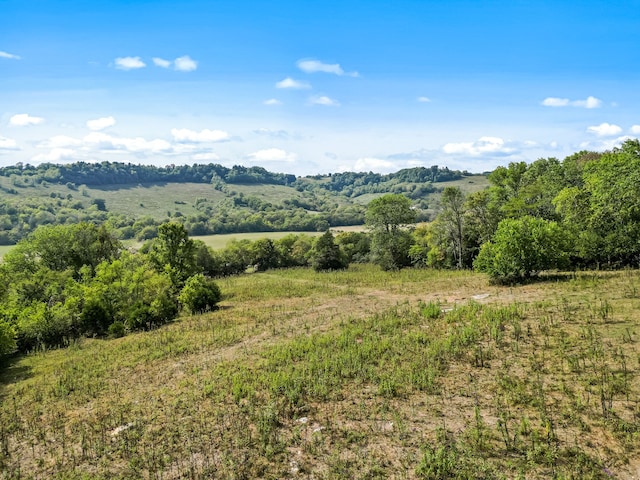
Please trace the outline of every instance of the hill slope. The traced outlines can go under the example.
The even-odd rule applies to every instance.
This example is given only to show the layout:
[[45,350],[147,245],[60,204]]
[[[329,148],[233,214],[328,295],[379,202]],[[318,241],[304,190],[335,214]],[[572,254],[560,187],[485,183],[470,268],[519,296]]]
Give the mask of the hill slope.
[[472,273],[413,270],[385,273],[370,266],[355,266],[343,273],[318,274],[304,268],[230,278],[220,282],[225,298],[220,311],[183,319],[160,329],[115,340],[83,340],[66,349],[15,358],[2,375],[0,386],[0,469],[9,478],[202,478],[632,478],[639,471],[640,387],[637,351],[639,272],[584,273],[539,284],[508,288],[487,285],[485,277]]
[[40,225],[83,221],[110,222],[124,239],[135,237],[141,240],[153,237],[160,223],[170,220],[183,222],[191,235],[270,231],[323,231],[330,227],[363,224],[366,204],[373,198],[386,193],[403,193],[412,199],[422,220],[430,218],[436,207],[439,193],[445,185],[453,184],[470,191],[487,187],[486,177],[441,169],[437,167],[403,170],[394,174],[348,173],[300,178],[284,174],[272,173],[260,168],[235,167],[231,169],[217,165],[172,166],[163,168],[107,162],[101,164],[41,165],[37,167],[23,166],[0,168],[0,244],[13,244]]

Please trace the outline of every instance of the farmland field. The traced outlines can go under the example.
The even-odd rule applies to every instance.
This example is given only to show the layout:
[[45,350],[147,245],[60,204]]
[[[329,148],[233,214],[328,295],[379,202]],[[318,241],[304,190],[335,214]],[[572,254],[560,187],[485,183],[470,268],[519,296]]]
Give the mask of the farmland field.
[[185,316],[162,328],[117,339],[84,339],[62,349],[11,358],[3,369],[0,386],[0,478],[636,478],[640,473],[640,356],[637,351],[640,331],[640,272],[634,271],[577,273],[544,277],[540,283],[509,287],[491,286],[484,276],[468,272],[443,272],[412,269],[386,273],[371,265],[352,265],[348,271],[318,274],[309,269],[271,271],[219,280],[224,297],[220,310],[198,316]]

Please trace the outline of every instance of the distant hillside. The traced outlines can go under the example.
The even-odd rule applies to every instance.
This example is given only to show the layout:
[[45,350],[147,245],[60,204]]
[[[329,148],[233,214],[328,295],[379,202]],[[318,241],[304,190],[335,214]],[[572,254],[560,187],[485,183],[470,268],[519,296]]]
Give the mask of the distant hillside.
[[76,223],[80,221],[109,222],[123,239],[134,238],[141,240],[154,237],[159,224],[169,220],[182,222],[192,235],[250,232],[287,231],[323,231],[330,227],[362,224],[367,203],[377,196],[387,193],[402,193],[412,200],[421,220],[427,220],[433,215],[439,192],[447,185],[457,185],[467,192],[482,189],[488,185],[486,177],[438,167],[405,169],[392,174],[360,173],[351,172],[303,177],[267,171],[263,168],[235,166],[230,168],[214,164],[158,167],[114,162],[92,163],[79,162],[65,165],[43,164],[38,166],[20,165],[0,168],[0,244],[13,244],[42,224]]

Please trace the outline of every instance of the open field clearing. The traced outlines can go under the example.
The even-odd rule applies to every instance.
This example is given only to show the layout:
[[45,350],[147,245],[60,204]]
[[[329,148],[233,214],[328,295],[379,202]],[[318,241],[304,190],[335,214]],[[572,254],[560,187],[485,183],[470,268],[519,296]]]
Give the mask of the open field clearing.
[[512,287],[490,286],[484,275],[409,269],[387,273],[369,265],[352,265],[348,271],[318,274],[309,269],[274,271],[224,279],[218,282],[225,297],[219,310],[201,316],[185,316],[164,328],[111,340],[85,339],[62,349],[12,358],[0,373],[0,478],[235,478],[309,478],[407,478],[411,479],[468,478],[640,478],[640,271],[592,272],[552,276],[538,283]]

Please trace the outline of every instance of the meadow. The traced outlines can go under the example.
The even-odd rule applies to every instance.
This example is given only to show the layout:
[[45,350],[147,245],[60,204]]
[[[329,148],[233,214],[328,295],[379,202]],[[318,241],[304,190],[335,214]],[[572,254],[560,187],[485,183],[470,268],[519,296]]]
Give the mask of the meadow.
[[640,272],[633,270],[548,275],[537,283],[509,287],[490,285],[485,276],[467,271],[404,270],[386,273],[371,265],[353,265],[345,272],[316,273],[309,269],[276,270],[219,280],[224,297],[218,310],[198,316],[184,316],[161,328],[116,339],[80,339],[65,348],[9,358],[0,372],[0,478],[128,479],[229,478],[360,478],[438,479],[443,478],[637,478],[640,473],[640,375],[639,332]]

